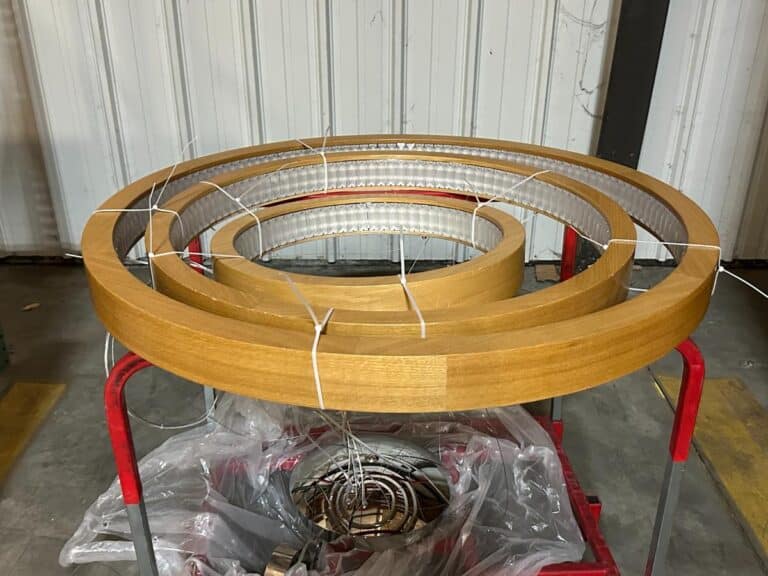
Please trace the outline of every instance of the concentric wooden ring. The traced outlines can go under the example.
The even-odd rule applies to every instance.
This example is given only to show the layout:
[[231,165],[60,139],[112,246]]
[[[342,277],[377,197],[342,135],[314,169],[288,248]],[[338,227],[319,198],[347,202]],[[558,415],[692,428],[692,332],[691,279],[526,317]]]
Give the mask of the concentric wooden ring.
[[[408,330],[392,330],[381,336],[335,332],[336,318],[320,341],[318,359],[326,408],[380,411],[433,411],[463,409],[522,402],[568,393],[598,384],[642,366],[667,352],[692,331],[706,309],[718,260],[717,244],[717,235],[708,217],[682,194],[645,175],[603,161],[548,149],[486,140],[391,136],[328,139],[326,152],[341,149],[348,152],[411,147],[435,160],[442,152],[464,152],[467,159],[445,160],[447,170],[458,170],[460,165],[511,167],[511,159],[536,170],[545,167],[553,171],[537,178],[573,188],[572,182],[554,170],[596,187],[594,202],[608,204],[613,197],[633,218],[665,241],[698,245],[673,251],[680,257],[678,268],[652,290],[632,300],[589,313],[567,306],[543,321],[537,317],[530,327],[508,321],[502,327],[477,325],[473,330],[432,333],[422,340]],[[186,377],[227,390],[276,401],[312,406],[318,405],[310,357],[313,335],[306,325],[283,328],[263,319],[224,315],[205,310],[207,297],[188,289],[181,302],[150,290],[123,268],[121,258],[140,235],[147,216],[145,212],[94,214],[84,233],[83,246],[95,306],[104,323],[124,344],[158,365]],[[282,143],[217,155],[178,165],[164,198],[178,197],[165,205],[205,192],[205,185],[188,185],[221,174],[221,182],[238,177],[237,170],[269,161],[288,163],[309,157],[317,164],[317,152],[302,152],[295,143]],[[161,184],[170,173],[167,169],[134,183],[110,199],[103,208],[142,207],[155,181]],[[609,243],[601,261],[612,261],[629,244]],[[173,238],[173,215],[155,213],[153,226],[165,226]],[[179,260],[171,256],[156,259],[157,270],[171,271],[168,279],[174,282],[175,270],[164,263]],[[273,190],[284,198],[291,195],[281,175]],[[424,170],[441,168],[426,161]],[[501,300],[483,308],[506,305]],[[524,316],[536,316],[535,307]]]
[[[376,311],[409,311],[409,302],[397,276],[353,277],[321,276],[282,272],[253,262],[259,255],[259,233],[261,227],[267,228],[271,220],[297,214],[309,219],[323,217],[313,215],[319,208],[340,206],[397,205],[410,212],[420,206],[429,206],[464,216],[458,228],[463,235],[451,237],[429,234],[426,221],[421,228],[408,230],[407,234],[420,234],[452,240],[471,245],[471,221],[474,204],[450,198],[415,195],[404,196],[330,195],[325,198],[287,203],[259,210],[260,225],[249,215],[236,219],[216,232],[211,239],[210,250],[215,255],[215,280],[256,296],[269,295],[295,305],[297,296],[287,289],[286,276],[290,278],[310,303],[317,306]],[[514,297],[522,281],[525,235],[524,229],[517,220],[506,213],[488,206],[478,216],[478,222],[496,228],[502,237],[498,243],[476,258],[447,268],[408,274],[407,279],[411,292],[423,310],[489,302]],[[246,252],[236,249],[237,241],[250,234],[253,238],[252,249]],[[337,231],[324,238],[350,235],[349,231]],[[394,221],[388,233],[404,229]]]
[[[164,256],[153,261],[158,289],[180,301],[192,302],[196,306],[223,316],[297,330],[311,330],[311,320],[285,281],[277,288],[284,297],[270,298],[253,278],[254,294],[247,294],[194,273],[172,252],[182,247],[191,236],[238,209],[236,205],[222,204],[228,208],[194,226],[187,222],[183,236],[178,221],[191,212],[201,215],[200,204],[217,196],[217,189],[209,184],[198,184],[181,193],[165,206],[169,211],[153,215],[154,226],[153,245],[148,250]],[[632,262],[633,248],[630,244],[618,244],[609,247],[599,261],[587,271],[565,283],[521,297],[466,307],[424,311],[428,334],[464,334],[503,331],[509,326],[527,327],[600,309],[625,298],[628,273]],[[378,312],[374,310],[349,310],[344,299],[336,302],[333,320],[328,327],[328,334],[370,335],[420,334],[421,326],[413,312]],[[540,182],[551,184],[561,203],[572,197],[591,207],[616,237],[634,238],[634,229],[629,219],[614,202],[587,186],[557,174],[540,175]],[[292,160],[289,164],[272,162],[216,176],[210,181],[222,187],[227,187],[269,174],[274,170],[290,167],[320,167],[321,160],[317,156]],[[361,165],[351,173],[365,172],[365,163],[393,157],[390,153],[368,152],[363,154],[349,153],[327,156],[328,165],[356,161]],[[536,173],[532,169],[496,161],[481,165],[525,178]],[[432,155],[430,159],[444,164],[462,162],[478,166],[476,159],[447,155]],[[470,277],[456,277],[456,284],[464,283],[463,291],[483,291],[483,286]],[[399,154],[399,158],[418,161],[428,158],[421,154]],[[175,244],[170,239],[171,235],[179,238]]]

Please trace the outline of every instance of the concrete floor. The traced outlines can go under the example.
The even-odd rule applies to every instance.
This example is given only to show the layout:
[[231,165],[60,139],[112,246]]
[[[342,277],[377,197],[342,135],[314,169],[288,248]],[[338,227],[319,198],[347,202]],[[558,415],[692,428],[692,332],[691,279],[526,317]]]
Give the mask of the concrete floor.
[[[4,266],[0,266],[0,319],[12,356],[12,364],[0,377],[0,387],[12,381],[44,381],[65,383],[67,390],[0,490],[0,572],[22,576],[134,574],[132,566],[61,568],[57,563],[58,551],[80,521],[85,508],[111,483],[114,468],[103,417],[102,400],[104,331],[91,309],[83,271],[79,266]],[[649,370],[641,370],[617,381],[565,399],[566,449],[585,489],[600,496],[604,504],[602,529],[625,575],[642,574],[667,450],[672,411],[652,386]],[[714,481],[694,451],[687,467],[669,555],[669,575],[755,575],[767,573]],[[710,311],[694,337],[707,358],[708,376],[740,377],[763,406],[768,406],[768,304],[732,279],[722,277]],[[199,412],[201,404],[199,387],[154,372],[129,387],[129,404],[162,420],[170,413],[181,422]],[[138,452],[143,455],[170,434],[137,424],[133,426]],[[679,373],[679,361],[674,353],[650,367],[658,374]],[[665,269],[644,269],[638,273],[636,285],[664,275]],[[742,272],[745,277],[768,288],[768,270]],[[25,312],[21,308],[32,302],[41,303],[38,309]]]

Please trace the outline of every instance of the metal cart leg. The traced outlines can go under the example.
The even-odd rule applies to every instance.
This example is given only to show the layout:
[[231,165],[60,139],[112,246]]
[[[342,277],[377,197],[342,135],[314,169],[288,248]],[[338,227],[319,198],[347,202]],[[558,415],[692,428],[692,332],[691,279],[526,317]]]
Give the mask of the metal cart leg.
[[677,347],[684,364],[682,381],[676,409],[670,444],[670,458],[667,465],[657,512],[645,574],[647,576],[661,576],[665,573],[666,557],[669,545],[674,514],[678,501],[681,480],[690,449],[700,401],[702,395],[705,366],[703,357],[699,349],[691,339],[687,339]]
[[560,281],[564,281],[572,277],[575,272],[576,259],[578,244],[578,236],[575,230],[568,225],[564,231],[561,259]]
[[[188,244],[189,260],[199,265],[202,265],[204,260],[202,254],[202,247],[201,242],[199,236],[195,236]],[[204,272],[199,268],[195,268],[195,270],[202,274]]]
[[133,353],[129,352],[115,363],[106,381],[104,394],[106,415],[117,471],[127,512],[140,576],[158,576],[156,561],[147,514],[142,495],[142,489],[125,400],[124,391],[127,381],[137,372],[152,365]]
[[[195,269],[201,275],[205,273],[201,267],[205,261],[202,254],[202,244],[199,236],[195,236],[188,244],[189,258],[190,261],[198,265]],[[204,408],[207,414],[212,410],[215,399],[215,390],[208,386],[203,387],[204,397]]]
[[[560,282],[567,280],[573,276],[575,272],[575,267],[578,244],[578,236],[575,230],[569,226],[565,226],[561,258]],[[561,423],[562,418],[562,397],[555,397],[551,399],[550,408],[550,418],[553,423]],[[562,434],[562,428],[558,425],[559,433]]]

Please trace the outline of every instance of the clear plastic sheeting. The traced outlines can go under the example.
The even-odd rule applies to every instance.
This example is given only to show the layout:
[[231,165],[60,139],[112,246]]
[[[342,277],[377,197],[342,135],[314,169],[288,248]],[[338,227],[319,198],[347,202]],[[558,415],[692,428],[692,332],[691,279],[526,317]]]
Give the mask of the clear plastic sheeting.
[[[585,546],[570,505],[560,463],[549,436],[523,408],[515,407],[454,414],[413,416],[325,413],[224,395],[218,405],[214,423],[173,436],[141,461],[140,470],[159,571],[164,576],[243,576],[252,574],[392,576],[396,575],[439,576],[494,574],[514,576],[534,575],[546,564],[581,560]],[[432,455],[444,471],[450,495],[441,513],[418,538],[381,540],[376,546],[360,546],[358,538],[330,533],[300,512],[291,493],[293,470],[307,457],[349,440],[347,434],[355,438],[386,437],[388,442],[400,441]],[[87,511],[82,523],[60,554],[61,565],[130,560],[135,557],[119,485],[117,481]]]

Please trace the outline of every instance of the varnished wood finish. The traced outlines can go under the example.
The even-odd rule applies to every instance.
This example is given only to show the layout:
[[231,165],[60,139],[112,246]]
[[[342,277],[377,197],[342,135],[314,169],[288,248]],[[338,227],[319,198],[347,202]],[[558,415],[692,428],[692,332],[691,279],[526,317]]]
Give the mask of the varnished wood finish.
[[[606,307],[624,299],[634,250],[631,244],[616,244],[609,247],[595,265],[567,282],[516,298],[453,308],[423,310],[429,336],[441,334],[465,334],[504,331],[510,326],[526,327],[567,318]],[[311,331],[311,321],[304,307],[297,299],[286,282],[275,287],[281,297],[273,298],[256,284],[248,294],[195,273],[177,255],[169,254],[154,260],[154,274],[158,289],[178,300],[192,303],[197,307],[226,317],[242,319],[272,326]],[[328,334],[383,336],[398,334],[420,335],[420,323],[412,311],[393,311],[384,313],[370,310],[351,310],[345,306],[346,298],[336,302],[333,320],[327,327]],[[538,177],[592,203],[607,220],[615,237],[634,239],[634,227],[618,205],[589,187],[558,174],[544,174]],[[180,249],[170,243],[169,236],[177,218],[170,211],[153,215],[153,235],[154,245],[146,247],[158,255]],[[197,183],[166,204],[167,209],[182,215],[208,195],[217,193],[215,187]],[[215,177],[211,181],[223,187],[250,177],[267,174],[274,169],[285,169],[286,163],[281,161],[243,169]],[[327,156],[328,163],[391,157],[389,153],[347,153]],[[488,163],[490,167],[529,176],[537,171],[528,168],[495,161]],[[456,284],[465,284],[461,290],[481,292],[488,290],[469,275],[456,277]],[[322,162],[318,156],[293,161],[292,165],[310,165]],[[435,159],[478,163],[475,158],[443,156]],[[198,234],[187,225],[186,235]],[[323,316],[327,310],[323,308],[316,312]]]
[[[296,304],[296,296],[290,291],[286,293],[286,276],[290,277],[309,302],[316,306],[375,311],[408,311],[410,307],[398,276],[358,277],[328,277],[282,272],[250,261],[259,254],[249,254],[244,260],[235,247],[235,240],[247,230],[259,228],[253,216],[247,215],[231,222],[216,232],[211,239],[210,252],[214,254],[216,280],[239,290],[259,296],[267,295]],[[522,283],[525,236],[524,228],[510,215],[489,206],[480,210],[478,216],[493,223],[502,233],[502,241],[491,250],[468,261],[445,268],[407,275],[408,287],[423,310],[489,302],[513,297]],[[332,196],[320,199],[287,203],[259,210],[257,215],[262,223],[278,216],[325,206],[377,202],[412,204],[425,204],[449,208],[471,214],[476,204],[454,199],[419,195],[399,196],[390,194],[386,196]]]
[[[536,318],[528,323],[486,321],[466,330],[429,331],[425,340],[412,333],[413,318],[381,335],[356,334],[354,330],[334,330],[338,322],[334,315],[326,335],[321,338],[318,357],[326,408],[399,412],[456,410],[523,402],[574,392],[618,377],[659,358],[691,333],[706,311],[718,262],[718,250],[690,247],[682,253],[677,269],[652,290],[633,299],[597,311],[577,309],[572,305],[548,306],[551,316],[540,320],[534,306],[523,316]],[[309,354],[313,336],[310,324],[279,326],[263,318],[260,298],[237,291],[249,298],[237,304],[232,315],[209,311],[209,296],[177,280],[190,270],[174,255],[156,259],[156,269],[184,289],[183,302],[154,291],[132,276],[123,266],[113,244],[114,230],[123,213],[97,213],[90,219],[83,236],[83,248],[95,309],[109,330],[125,345],[159,366],[196,381],[236,393],[304,406],[318,406]],[[433,142],[541,156],[594,169],[630,184],[666,205],[682,223],[689,243],[710,246],[718,244],[717,234],[707,216],[682,194],[649,176],[603,161],[571,153],[512,143],[487,140],[400,135],[375,137],[342,137],[328,140],[328,147],[365,142]],[[233,151],[181,164],[174,173],[177,178],[215,164],[299,147],[293,142]],[[130,207],[148,194],[154,182],[162,182],[169,173],[166,169],[135,182],[108,200],[103,208]],[[588,273],[602,263],[623,270],[621,244],[611,244],[601,259]],[[157,213],[154,225],[170,227],[173,216]],[[202,186],[192,186],[172,201],[182,202],[185,194],[205,193]],[[486,312],[509,305],[504,300],[481,306]],[[585,185],[599,202],[615,203]],[[569,185],[566,179],[554,173],[542,177],[563,178],[558,185]],[[654,229],[650,217],[643,224]],[[237,171],[221,175],[223,181]],[[490,165],[494,160],[476,159]],[[308,144],[320,147],[319,139]]]

